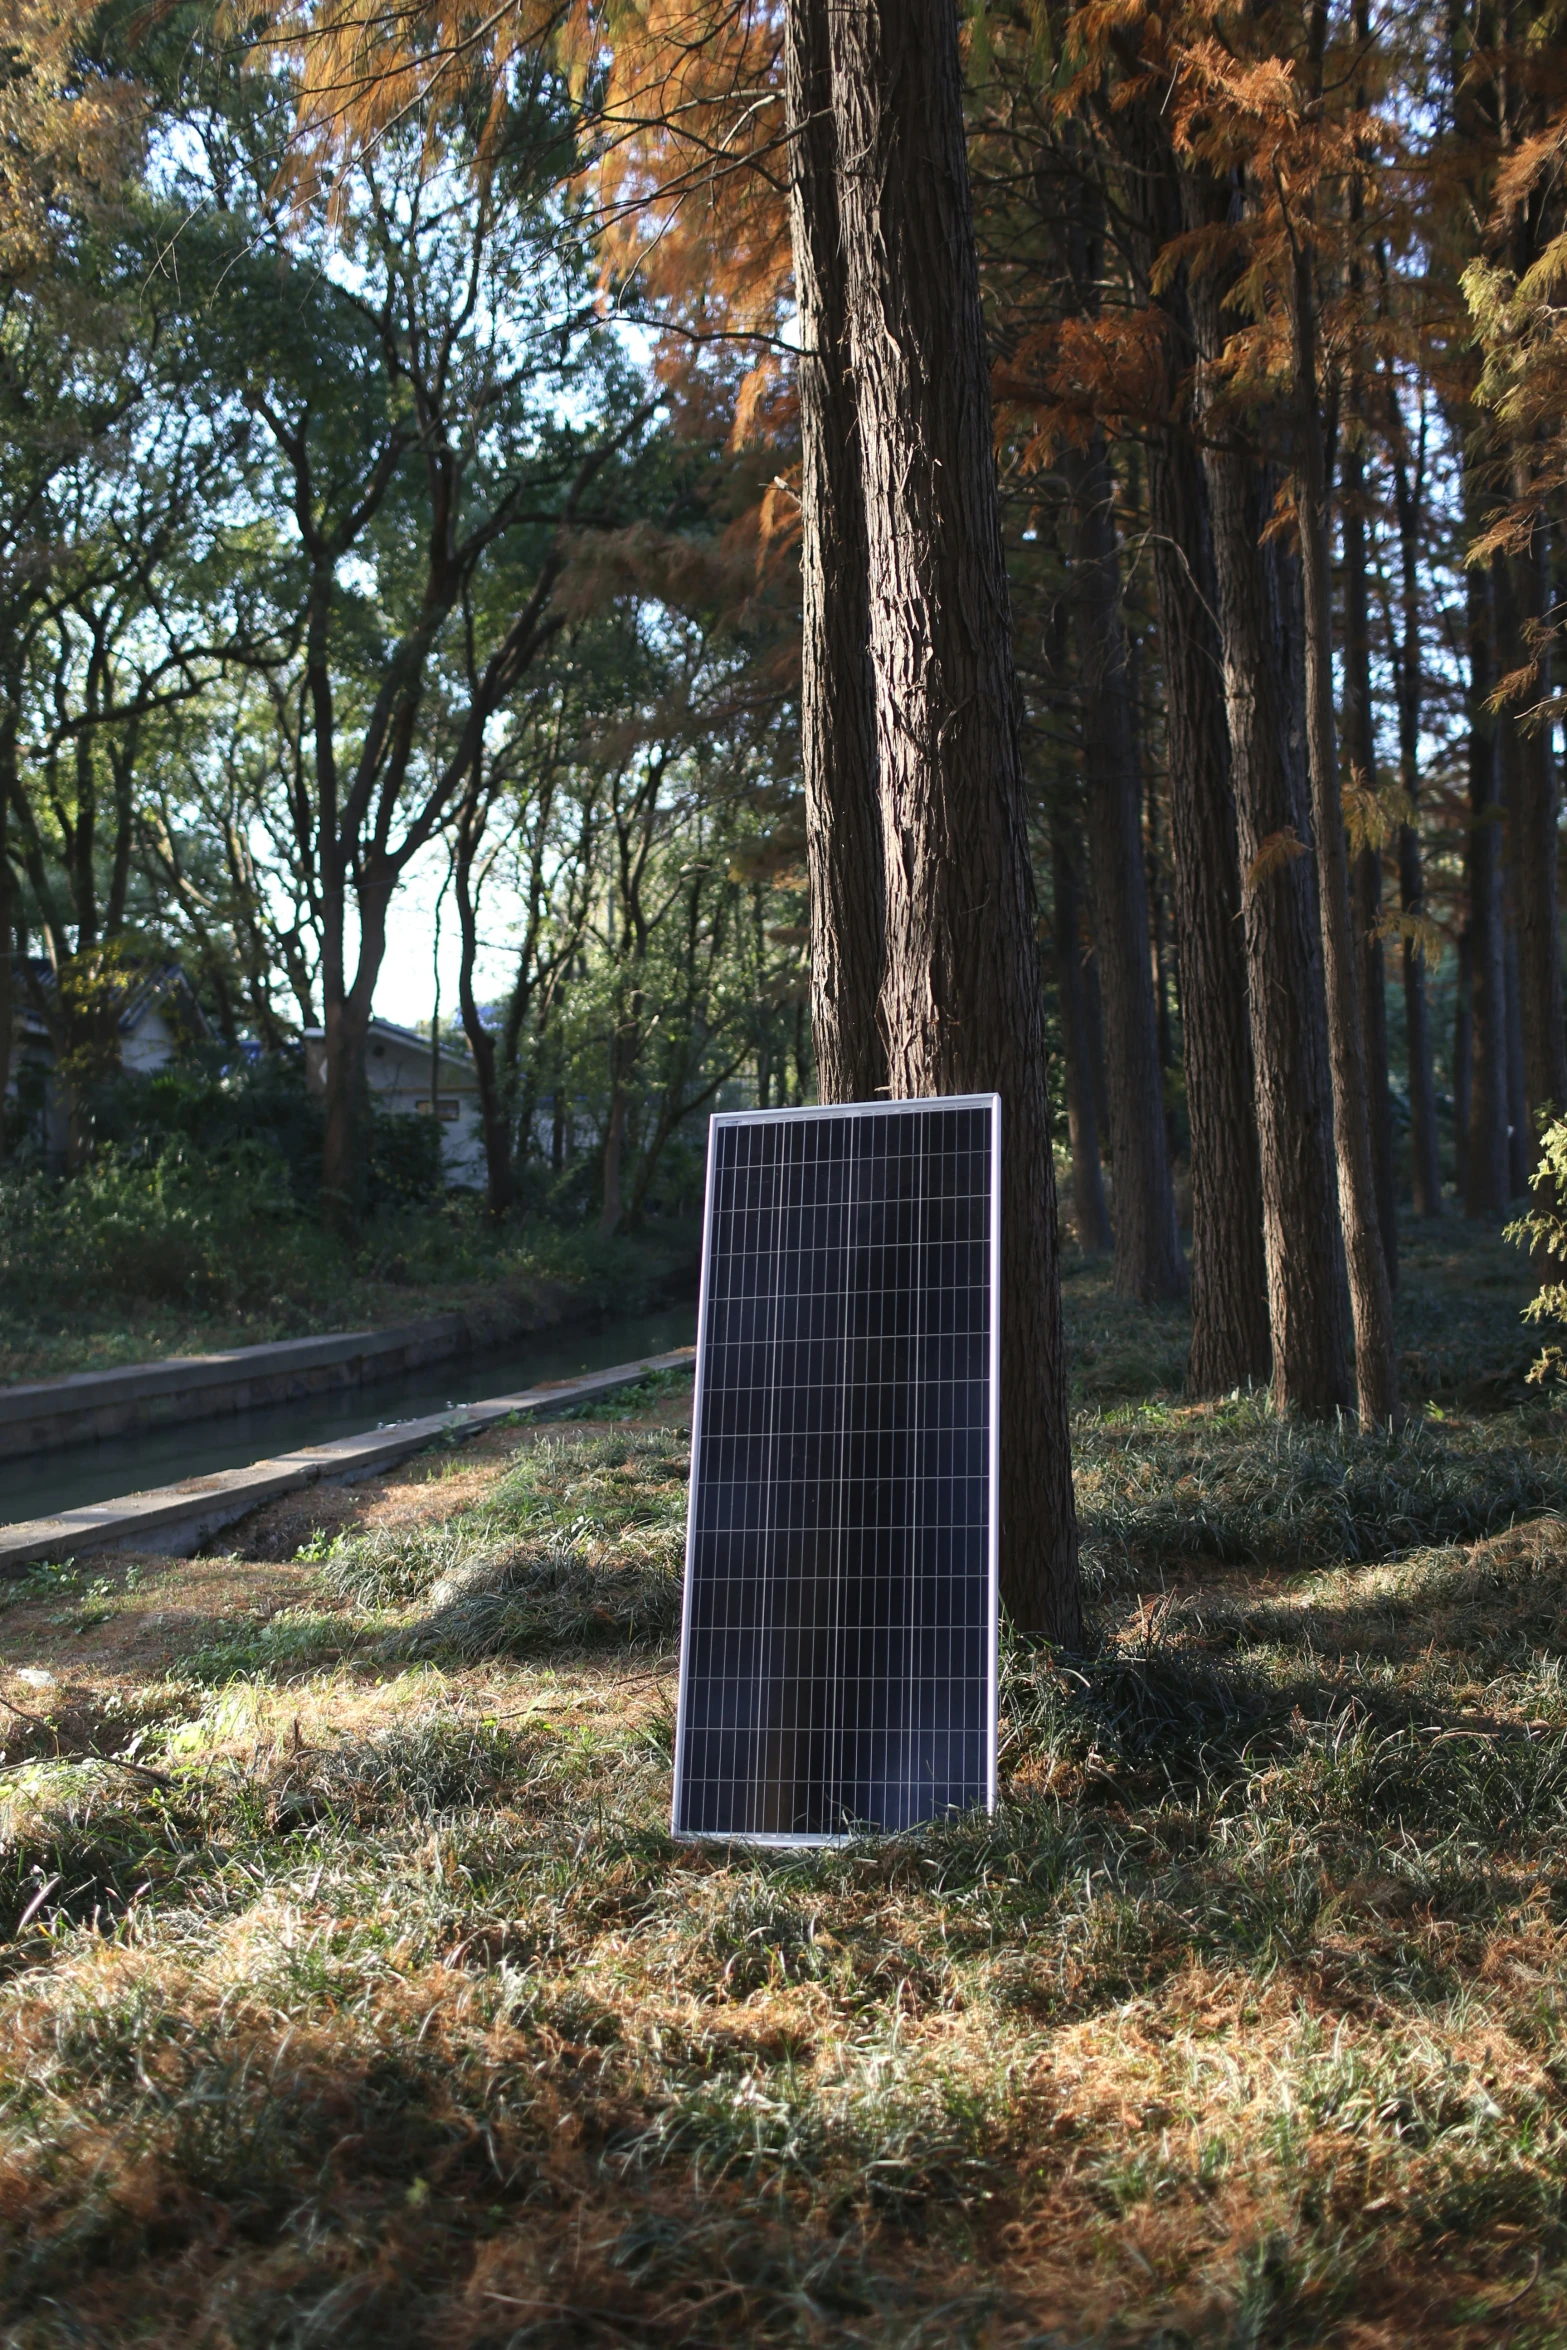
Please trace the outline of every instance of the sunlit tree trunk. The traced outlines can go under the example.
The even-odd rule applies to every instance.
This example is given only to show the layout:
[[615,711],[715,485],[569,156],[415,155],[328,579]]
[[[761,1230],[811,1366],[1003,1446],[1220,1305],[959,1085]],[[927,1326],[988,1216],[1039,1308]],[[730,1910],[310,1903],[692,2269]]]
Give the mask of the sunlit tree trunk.
[[1327,477],[1316,368],[1315,298],[1310,248],[1298,245],[1294,256],[1291,302],[1299,425],[1298,514],[1305,623],[1307,751],[1311,783],[1339,1200],[1353,1320],[1359,1417],[1363,1428],[1385,1427],[1401,1420],[1391,1293],[1379,1227],[1335,725]]
[[[1379,843],[1366,839],[1355,854],[1353,869],[1353,929],[1377,1215],[1389,1287],[1396,1288],[1398,1256],[1393,1129],[1386,1014],[1384,949],[1379,930],[1382,914],[1382,855]],[[1365,468],[1360,443],[1352,439],[1344,450],[1342,503],[1344,710],[1345,749],[1352,776],[1371,794],[1378,788],[1372,679],[1365,511]]]
[[837,133],[832,109],[827,0],[789,0],[785,18],[791,232],[799,319],[798,391],[802,448],[802,561],[803,615],[801,728],[810,890],[812,1018],[820,1100],[868,1100],[887,1090],[887,1065],[881,1002],[884,921],[881,829],[877,797],[874,692],[870,660],[866,531],[859,441],[847,344],[847,294],[837,186]]
[[844,0],[831,15],[850,324],[865,484],[878,761],[886,878],[886,1006],[891,1090],[910,1097],[996,1089],[1003,1101],[1002,1589],[1016,1623],[1074,1643],[1081,1630],[1045,1044],[1006,577],[994,471],[990,385],[969,197],[957,13],[950,0]]
[[1088,1254],[1103,1255],[1114,1245],[1103,1181],[1092,1069],[1093,1042],[1088,1019],[1076,850],[1071,828],[1063,812],[1052,810],[1053,926],[1059,1012],[1065,1067],[1069,1143],[1072,1166],[1073,1216],[1078,1244]]

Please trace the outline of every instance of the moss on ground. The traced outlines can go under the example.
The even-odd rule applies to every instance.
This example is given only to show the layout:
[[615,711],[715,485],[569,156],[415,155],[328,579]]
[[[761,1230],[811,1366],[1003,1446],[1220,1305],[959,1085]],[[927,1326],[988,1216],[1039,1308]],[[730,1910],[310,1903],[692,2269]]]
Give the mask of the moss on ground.
[[999,1813],[847,1851],[780,1856],[674,1845],[667,1826],[687,1390],[667,1381],[611,1420],[505,1435],[345,1497],[317,1532],[275,1504],[231,1558],[54,1569],[16,1592],[0,1623],[9,1723],[0,1786],[2,2339],[24,2350],[179,2340],[228,2350],[680,2344],[1244,2346],[1548,2345],[1567,2334],[1567,1722],[1563,1418],[1547,1406],[1423,1421],[1397,1440],[1276,1424],[1254,1398],[1198,1409],[1161,1397],[1079,1411],[1075,1438],[1095,1623],[1088,1655],[1008,1644]]

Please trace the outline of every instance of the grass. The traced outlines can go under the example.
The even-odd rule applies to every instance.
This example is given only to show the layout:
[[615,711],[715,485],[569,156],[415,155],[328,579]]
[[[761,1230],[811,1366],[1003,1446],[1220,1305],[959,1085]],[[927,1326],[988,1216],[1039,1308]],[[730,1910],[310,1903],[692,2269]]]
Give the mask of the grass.
[[87,1257],[73,1282],[54,1277],[71,1234],[0,1223],[0,1384],[347,1329],[386,1326],[466,1308],[493,1308],[498,1292],[530,1310],[542,1325],[568,1314],[642,1313],[687,1276],[695,1260],[695,1230],[680,1225],[608,1240],[537,1218],[492,1230],[477,1199],[452,1195],[416,1209],[385,1208],[369,1221],[359,1247],[348,1249],[303,1216],[226,1222],[216,1216],[191,1236],[177,1218],[159,1235],[161,1254],[138,1245]]
[[[20,2350],[177,2341],[225,2350],[857,2343],[884,2350],[1260,2350],[1264,2344],[1550,2346],[1567,2339],[1567,1538],[1560,1410],[1456,1400],[1504,1360],[1499,1329],[1444,1375],[1446,1404],[1395,1440],[1277,1425],[1254,1397],[1190,1408],[1167,1391],[1086,1400],[1079,1305],[1077,1468],[1095,1631],[1083,1658],[1012,1640],[1004,1658],[1002,1803],[996,1815],[834,1852],[770,1856],[674,1845],[666,1831],[688,1384],[662,1380],[603,1420],[497,1434],[388,1483],[273,1505],[230,1558],[44,1570],[0,1613],[0,1692],[13,1704],[0,1776],[0,2340]],[[1087,1275],[1101,1374],[1124,1329]]]

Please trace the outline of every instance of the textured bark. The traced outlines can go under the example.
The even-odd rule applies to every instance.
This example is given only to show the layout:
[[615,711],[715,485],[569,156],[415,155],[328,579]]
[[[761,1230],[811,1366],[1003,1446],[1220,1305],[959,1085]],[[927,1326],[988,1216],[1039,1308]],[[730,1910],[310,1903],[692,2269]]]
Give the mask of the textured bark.
[[[1558,794],[1550,727],[1508,716],[1502,720],[1513,916],[1516,932],[1523,1088],[1526,1111],[1523,1140],[1526,1173],[1531,1173],[1539,1154],[1539,1123],[1567,1108],[1567,1053],[1558,908]],[[1503,674],[1516,672],[1538,656],[1541,673],[1526,698],[1530,704],[1549,699],[1548,651],[1535,649],[1534,632],[1544,629],[1549,603],[1543,518],[1539,518],[1527,549],[1497,565],[1499,666]]]
[[1485,570],[1471,567],[1467,574],[1467,624],[1469,667],[1469,824],[1466,861],[1469,907],[1471,1073],[1464,1208],[1471,1218],[1500,1214],[1509,1196],[1501,818],[1494,718],[1485,706],[1494,682],[1490,580]]
[[[1411,810],[1417,806],[1419,787],[1419,732],[1422,694],[1420,544],[1420,510],[1425,478],[1424,428],[1423,423],[1417,472],[1410,472],[1395,395],[1389,404],[1394,426],[1391,450],[1395,508],[1399,533],[1402,636],[1396,652],[1397,710],[1400,785]],[[1442,1214],[1442,1192],[1432,1049],[1424,956],[1415,940],[1406,935],[1401,948],[1411,1126],[1411,1181],[1415,1216],[1429,1219]],[[1418,830],[1413,822],[1403,822],[1398,830],[1398,863],[1401,912],[1417,920],[1425,918],[1423,863]]]
[[1053,877],[1053,929],[1059,1011],[1065,1067],[1069,1141],[1073,1175],[1073,1215],[1078,1245],[1090,1254],[1105,1254],[1114,1244],[1103,1182],[1092,1070],[1093,1039],[1090,1031],[1075,846],[1065,816],[1053,811],[1051,826]]
[[[1366,841],[1355,854],[1353,870],[1353,926],[1376,1206],[1389,1287],[1397,1288],[1398,1249],[1392,1108],[1388,1054],[1384,949],[1378,930],[1382,914],[1382,858],[1380,848]],[[1373,794],[1378,786],[1372,686],[1363,453],[1358,442],[1351,442],[1344,452],[1341,521],[1343,564],[1344,747],[1351,775]]]
[[[1204,440],[1239,855],[1261,1177],[1274,1397],[1279,1407],[1328,1414],[1348,1402],[1331,1144],[1332,1108],[1325,1048],[1322,977],[1297,754],[1289,742],[1291,680],[1276,637],[1273,585],[1258,542],[1271,503],[1254,460],[1215,416]],[[1198,274],[1191,295],[1200,356],[1196,377],[1198,410],[1206,419],[1221,390],[1211,372],[1225,342],[1224,281],[1212,268]],[[1212,221],[1221,192],[1188,178],[1185,187],[1193,227]]]
[[801,727],[810,895],[812,1016],[819,1097],[824,1102],[864,1100],[886,1093],[887,1061],[881,1010],[884,916],[881,828],[878,805],[863,483],[846,336],[846,286],[837,189],[837,138],[831,100],[827,0],[789,0],[785,25],[792,245],[799,317],[798,393],[802,444],[802,562],[803,614]]
[[1016,1622],[1075,1644],[1081,1628],[1045,1048],[1007,590],[994,472],[990,389],[968,186],[956,11],[952,0],[843,0],[832,12],[833,75],[850,322],[865,487],[879,782],[886,861],[886,1008],[891,1092],[911,1097],[994,1089],[1003,1099],[1001,1589]]
[[1236,825],[1215,611],[1217,595],[1201,468],[1190,434],[1174,425],[1149,447],[1149,484],[1165,694],[1185,1075],[1191,1146],[1193,1336],[1186,1381],[1194,1395],[1218,1393],[1268,1377],[1271,1356],[1261,1177],[1253,1081]]
[[1314,824],[1339,1203],[1350,1293],[1360,1424],[1367,1430],[1401,1422],[1391,1294],[1379,1227],[1336,736],[1327,470],[1316,374],[1315,296],[1309,251],[1297,248],[1290,286],[1298,408],[1297,504],[1305,627],[1307,744]]
[[1110,471],[1101,442],[1072,462],[1077,514],[1073,579],[1085,766],[1085,802],[1104,1021],[1105,1071],[1109,1094],[1114,1192],[1114,1285],[1118,1293],[1146,1303],[1185,1295],[1186,1283],[1171,1182],[1150,948],[1150,921],[1141,822],[1141,785],[1133,726]]

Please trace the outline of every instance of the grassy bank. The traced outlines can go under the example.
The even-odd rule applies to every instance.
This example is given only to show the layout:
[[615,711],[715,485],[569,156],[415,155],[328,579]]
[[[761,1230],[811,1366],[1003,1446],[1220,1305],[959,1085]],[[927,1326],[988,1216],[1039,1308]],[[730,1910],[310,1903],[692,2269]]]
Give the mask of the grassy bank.
[[0,1384],[339,1330],[390,1325],[493,1300],[501,1290],[560,1314],[633,1314],[644,1311],[676,1283],[695,1278],[696,1229],[670,1226],[610,1239],[537,1219],[492,1230],[475,1200],[455,1197],[423,1206],[380,1211],[357,1249],[345,1248],[313,1222],[297,1216],[236,1230],[231,1209],[215,1202],[210,1229],[178,1215],[144,1228],[129,1215],[70,1219],[66,1204],[52,1217],[0,1236]]
[[[202,1170],[192,1200],[166,1181],[157,1201],[158,1170],[112,1172],[95,1194],[51,1193],[45,1214],[0,1215],[0,1383],[347,1328],[382,1326],[487,1298],[499,1283],[527,1293],[564,1288],[584,1311],[637,1313],[696,1257],[694,1225],[605,1240],[537,1218],[494,1233],[472,1199],[380,1210],[352,1253],[297,1213],[268,1218]],[[1528,1263],[1493,1230],[1453,1220],[1429,1233],[1406,1227],[1398,1317],[1406,1395],[1411,1403],[1475,1409],[1524,1400],[1537,1341],[1518,1320],[1529,1291]],[[1114,1297],[1108,1263],[1068,1255],[1063,1291],[1074,1402],[1084,1406],[1143,1405],[1150,1397],[1179,1398],[1191,1332],[1183,1306],[1151,1311]]]
[[1080,1409],[1075,1432],[1095,1642],[1079,1661],[1014,1643],[1005,1664],[1002,1810],[931,1833],[826,1856],[758,1856],[672,1845],[666,1819],[689,1388],[663,1389],[544,1434],[505,1433],[391,1483],[281,1502],[248,1524],[233,1557],[53,1571],[17,1595],[0,1626],[12,1718],[0,1795],[0,1904],[12,1934],[0,2032],[5,2339],[22,2350],[174,2339],[237,2350],[601,2344],[1159,2345],[1558,2343],[1567,2333],[1567,1702],[1558,1649],[1567,1578],[1563,1420],[1548,1406],[1426,1421],[1398,1440],[1280,1427],[1250,1398],[1201,1411],[1156,1398]]

